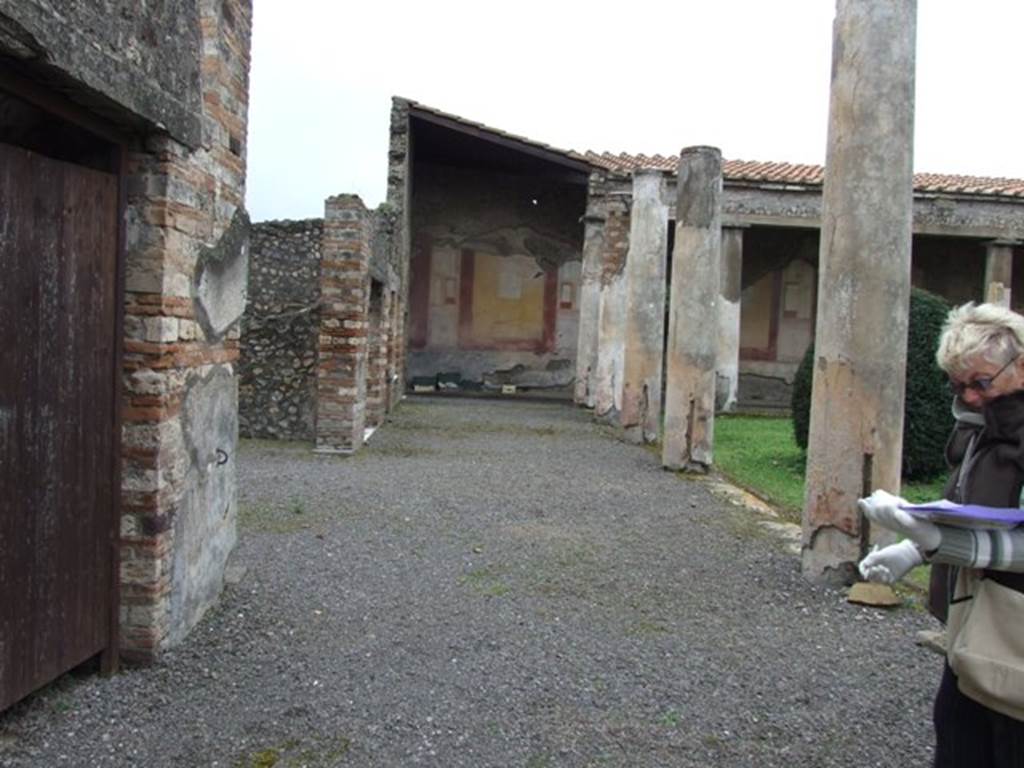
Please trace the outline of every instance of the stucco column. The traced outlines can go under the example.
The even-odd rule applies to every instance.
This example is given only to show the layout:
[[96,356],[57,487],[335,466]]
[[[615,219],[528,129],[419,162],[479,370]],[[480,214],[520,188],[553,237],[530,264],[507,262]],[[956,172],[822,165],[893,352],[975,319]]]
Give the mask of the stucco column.
[[600,284],[597,361],[593,378],[594,415],[617,424],[622,405],[625,327],[625,303],[626,297],[625,266],[628,244],[629,222],[629,202],[621,197],[609,201],[602,245],[602,269]]
[[620,422],[628,439],[636,443],[657,441],[660,432],[664,333],[664,311],[666,284],[666,261],[668,209],[662,201],[664,174],[656,170],[639,170],[634,173],[628,256],[626,262],[626,300],[623,401]]
[[584,221],[584,237],[579,302],[579,315],[575,387],[574,400],[577,405],[594,408],[594,380],[597,365],[604,225],[606,220],[588,203],[588,209]]
[[[803,522],[803,573],[810,581],[844,584],[856,578],[856,563],[867,547],[868,531],[855,504],[858,497],[876,487],[899,493],[912,233],[912,168],[916,0],[839,0],[834,24],[833,63],[821,236],[816,345]],[[872,532],[880,538],[889,538],[884,529]]]
[[984,280],[985,290],[984,301],[999,304],[1008,308],[1011,306],[1012,267],[1013,257],[1013,242],[997,240],[988,243],[986,247],[985,276]]
[[675,239],[673,257],[666,370],[665,416],[662,461],[663,466],[670,469],[706,470],[712,462],[715,391],[715,362],[718,324],[717,305],[720,289],[720,267],[722,164],[720,150],[712,147],[690,147],[682,150],[679,163]]
[[717,412],[729,412],[735,409],[737,400],[740,340],[740,322],[743,228],[723,227],[721,237],[720,290],[718,305],[718,332],[716,366],[717,373],[715,406]]

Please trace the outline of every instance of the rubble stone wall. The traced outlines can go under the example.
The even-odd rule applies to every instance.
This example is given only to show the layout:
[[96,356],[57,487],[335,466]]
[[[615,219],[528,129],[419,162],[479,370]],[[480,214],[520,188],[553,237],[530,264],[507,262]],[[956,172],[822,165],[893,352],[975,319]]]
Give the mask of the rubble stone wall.
[[314,437],[317,343],[320,320],[320,290],[319,283],[323,219],[297,221],[272,221],[255,224],[252,229],[248,302],[242,324],[241,353],[239,364],[239,430],[243,437],[313,441]]

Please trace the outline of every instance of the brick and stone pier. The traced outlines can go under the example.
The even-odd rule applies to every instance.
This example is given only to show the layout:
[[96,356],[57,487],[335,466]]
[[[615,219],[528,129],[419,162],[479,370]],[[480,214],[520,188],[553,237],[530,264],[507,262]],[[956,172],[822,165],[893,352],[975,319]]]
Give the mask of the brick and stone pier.
[[326,199],[321,264],[321,323],[318,344],[316,435],[316,451],[326,453],[351,453],[362,444],[365,424],[369,325],[367,319],[369,304],[369,262],[370,248],[368,212],[357,195],[339,195]]

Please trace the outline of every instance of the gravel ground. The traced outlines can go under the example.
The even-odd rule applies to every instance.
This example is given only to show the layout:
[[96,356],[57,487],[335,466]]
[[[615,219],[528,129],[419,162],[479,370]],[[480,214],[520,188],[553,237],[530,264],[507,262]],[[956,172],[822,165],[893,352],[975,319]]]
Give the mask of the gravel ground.
[[248,570],[186,640],[157,664],[108,678],[80,674],[67,676],[0,717],[0,766],[26,766],[603,766],[930,766],[930,706],[942,659],[914,644],[914,632],[936,624],[912,604],[890,613],[848,604],[842,592],[804,583],[797,559],[753,515],[712,495],[707,484],[663,472],[652,452],[616,441],[612,432],[570,406],[535,402],[406,400],[364,451],[351,458],[313,456],[305,444],[244,443],[240,463],[240,541],[234,561]]

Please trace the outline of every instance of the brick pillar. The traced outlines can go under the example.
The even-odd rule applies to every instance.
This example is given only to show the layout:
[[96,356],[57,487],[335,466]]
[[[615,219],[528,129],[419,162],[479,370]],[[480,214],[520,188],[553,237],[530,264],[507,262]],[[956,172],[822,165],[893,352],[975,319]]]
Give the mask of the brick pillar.
[[318,343],[316,434],[316,453],[352,453],[363,444],[367,390],[367,350],[368,338],[370,238],[368,212],[357,195],[340,195],[326,199],[321,266],[321,321]]
[[996,240],[986,244],[985,275],[984,281],[985,287],[984,301],[997,304],[1009,308],[1011,304],[1011,297],[1013,254],[1013,242]]
[[598,342],[596,372],[593,381],[594,415],[617,424],[622,405],[625,329],[625,263],[628,249],[629,215],[628,203],[622,199],[609,202],[609,208],[604,229],[598,322]]
[[721,239],[720,292],[718,306],[718,334],[716,364],[716,412],[729,412],[735,409],[737,399],[740,341],[740,318],[743,233],[743,228],[722,227]]
[[715,394],[715,362],[718,320],[717,305],[720,289],[720,236],[722,181],[722,164],[719,150],[712,147],[690,147],[681,151],[677,189],[676,234],[673,253],[668,345],[666,356],[666,401],[662,463],[668,469],[706,470],[712,462]]
[[869,542],[855,500],[875,487],[900,492],[906,347],[910,285],[912,217],[912,168],[916,0],[839,0],[834,24],[833,63],[819,261],[819,289],[803,527],[802,571],[810,581],[843,584],[857,579],[856,564]]
[[664,175],[661,171],[639,170],[634,173],[628,257],[626,263],[625,339],[621,423],[627,439],[636,443],[657,441],[660,432],[662,405],[662,385],[668,210],[663,201]]

